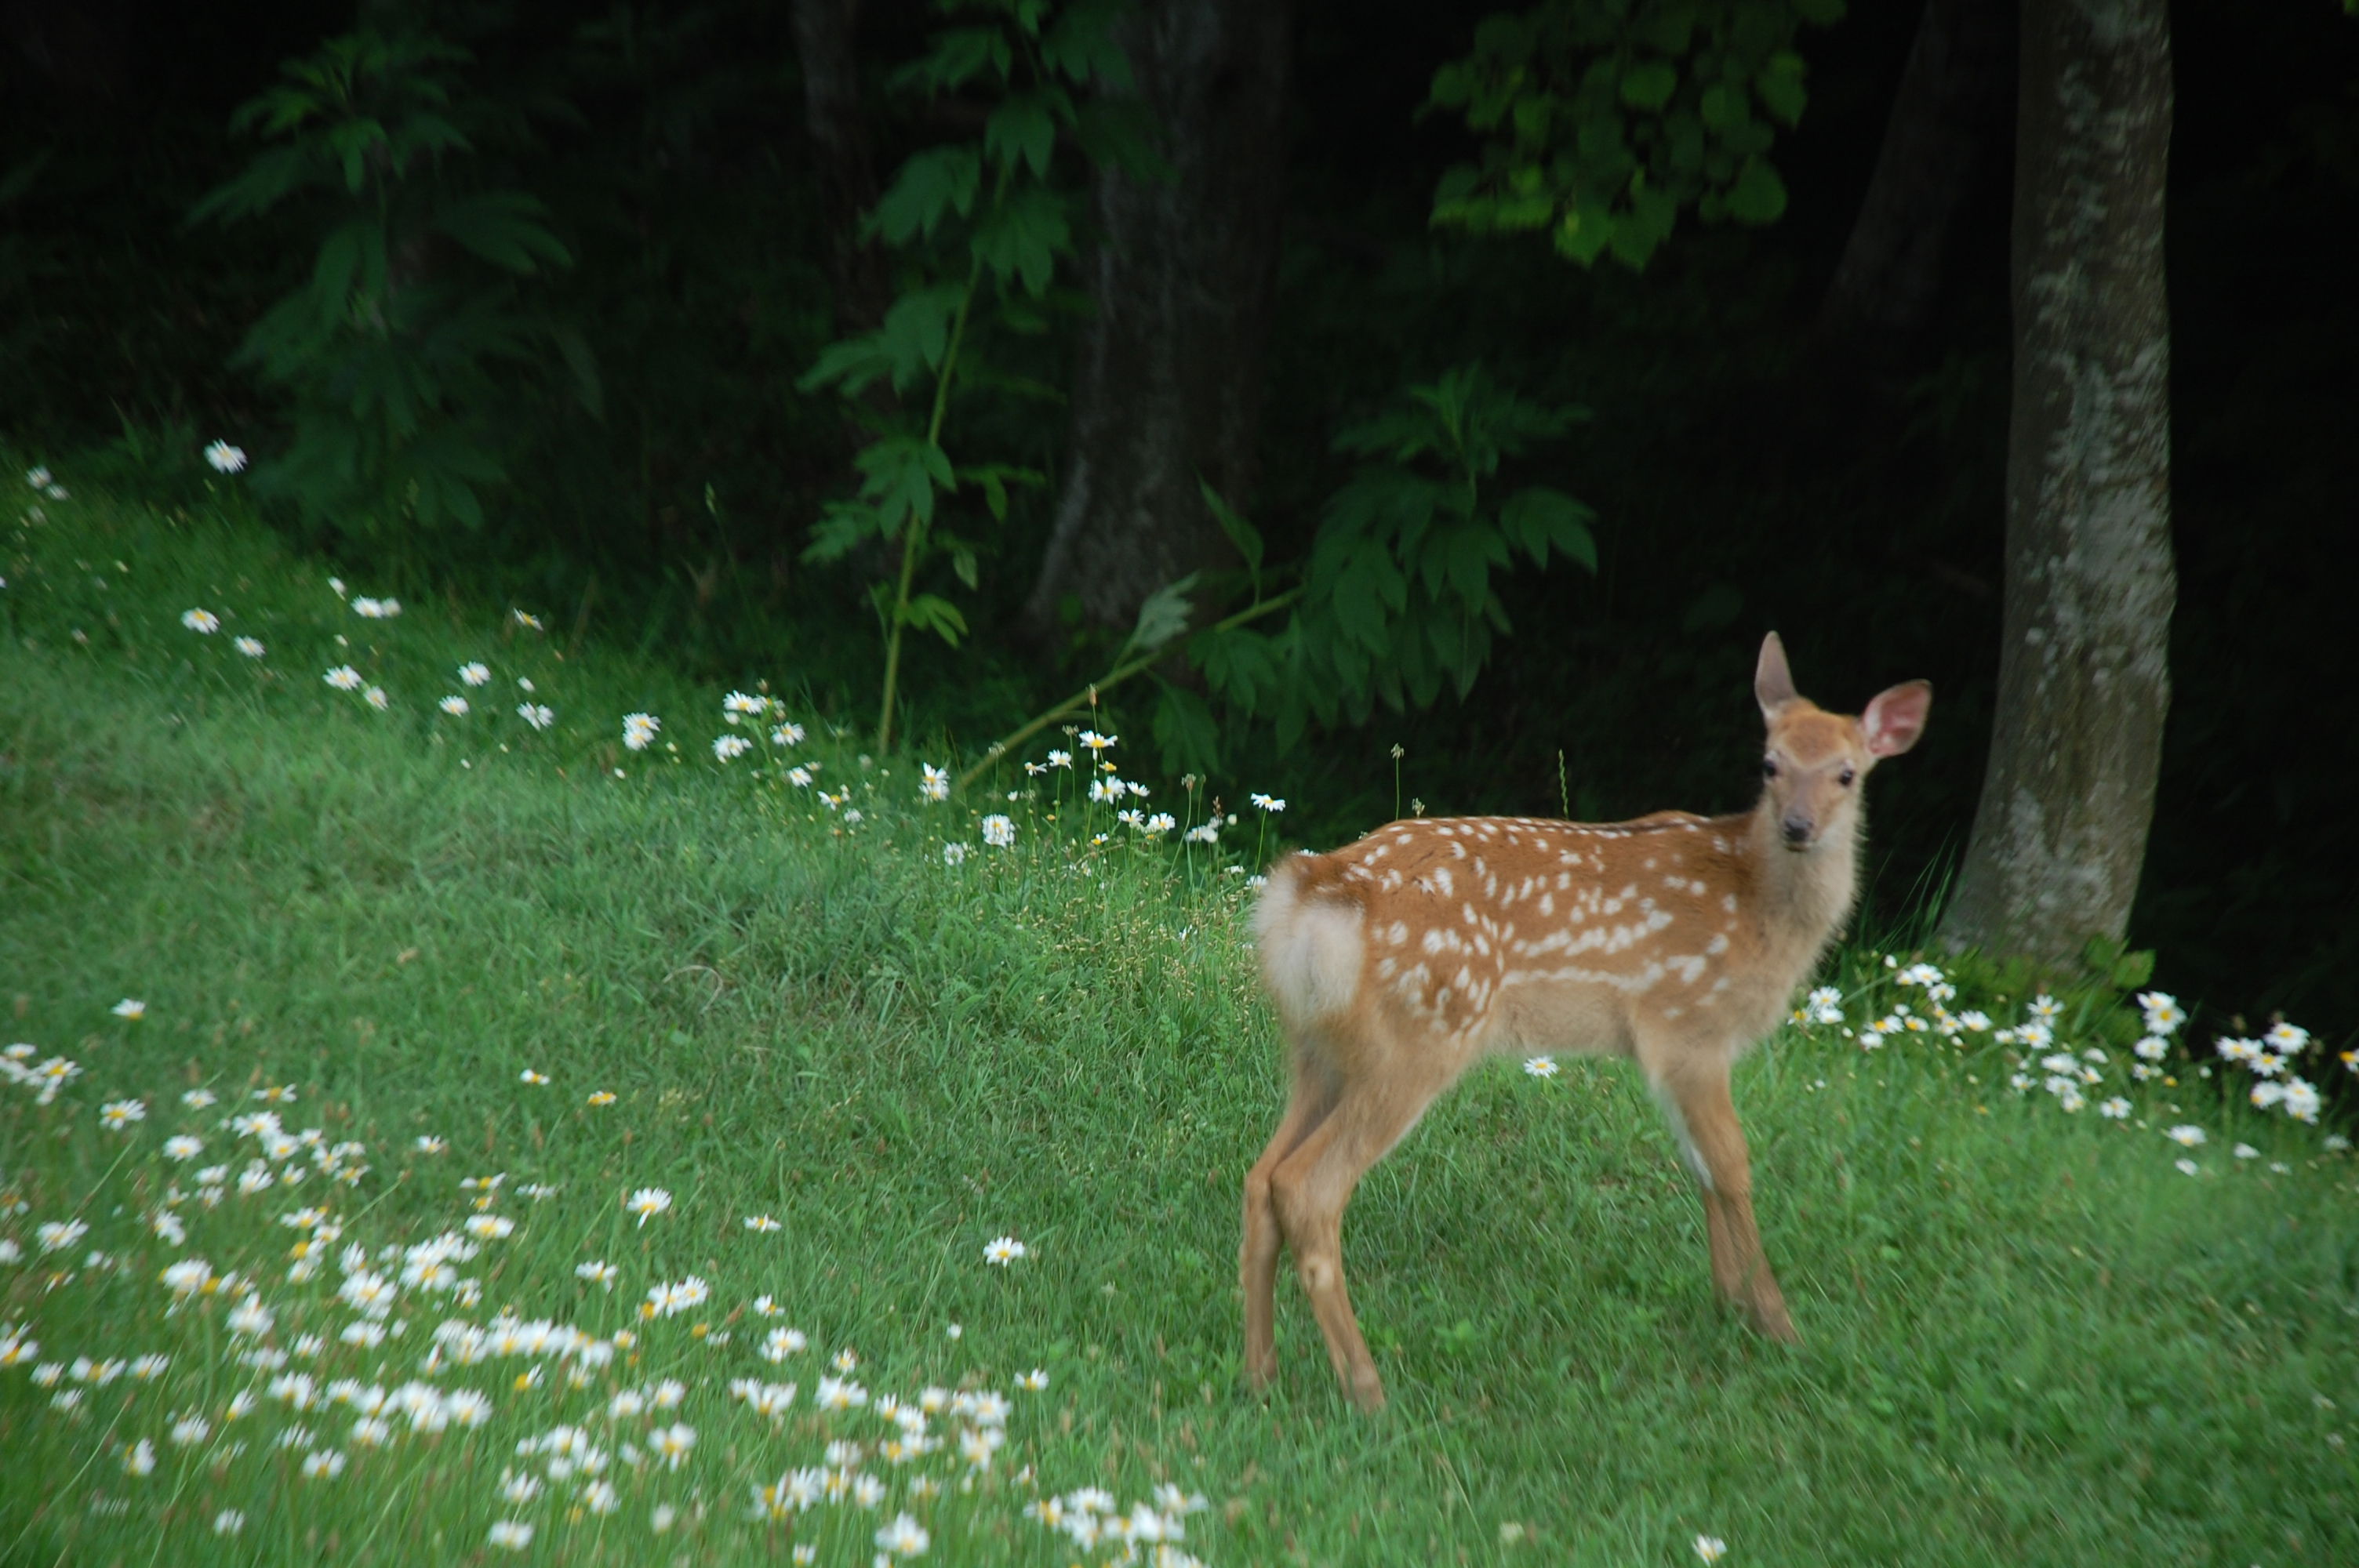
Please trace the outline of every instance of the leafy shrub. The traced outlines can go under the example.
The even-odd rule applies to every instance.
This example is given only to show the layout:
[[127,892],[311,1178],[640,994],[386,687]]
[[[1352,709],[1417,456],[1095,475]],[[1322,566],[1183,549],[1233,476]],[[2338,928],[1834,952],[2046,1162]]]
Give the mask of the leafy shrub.
[[594,414],[600,406],[597,374],[582,339],[529,307],[524,281],[572,262],[534,196],[483,181],[465,119],[491,117],[465,96],[457,70],[472,58],[462,49],[424,33],[386,36],[367,28],[335,38],[282,69],[288,80],[239,107],[232,125],[272,142],[242,172],[198,202],[191,222],[252,220],[306,195],[323,232],[310,278],[253,326],[235,357],[289,399],[293,434],[285,450],[258,466],[256,485],[295,501],[309,520],[369,532],[484,523],[483,490],[504,481],[502,412],[523,377],[555,355],[570,370],[577,396]]

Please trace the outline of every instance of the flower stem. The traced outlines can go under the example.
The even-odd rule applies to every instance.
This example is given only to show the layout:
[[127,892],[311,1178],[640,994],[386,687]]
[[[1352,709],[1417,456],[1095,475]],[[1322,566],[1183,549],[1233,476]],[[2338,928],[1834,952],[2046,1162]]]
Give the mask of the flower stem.
[[[903,636],[915,572],[926,553],[928,521],[913,512],[906,524],[897,592],[887,626],[887,652],[876,744],[879,754],[890,750]],[[978,256],[971,265],[970,275],[959,304],[940,370],[927,435],[928,445],[938,447],[964,331],[979,280],[982,262]]]

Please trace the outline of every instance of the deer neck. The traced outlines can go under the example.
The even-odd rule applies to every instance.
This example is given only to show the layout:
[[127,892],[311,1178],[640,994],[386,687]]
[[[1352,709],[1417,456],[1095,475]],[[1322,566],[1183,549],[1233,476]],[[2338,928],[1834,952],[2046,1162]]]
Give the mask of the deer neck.
[[1849,827],[1829,833],[1813,849],[1800,853],[1787,849],[1780,839],[1776,813],[1766,796],[1749,818],[1748,836],[1759,917],[1765,935],[1801,969],[1810,968],[1852,908],[1857,892],[1859,850],[1864,829],[1864,812],[1855,805]]

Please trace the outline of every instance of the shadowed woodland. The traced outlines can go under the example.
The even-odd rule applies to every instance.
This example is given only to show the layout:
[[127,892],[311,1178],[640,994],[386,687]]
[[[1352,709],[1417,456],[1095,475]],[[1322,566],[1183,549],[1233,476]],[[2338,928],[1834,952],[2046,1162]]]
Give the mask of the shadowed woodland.
[[2149,7],[2163,50],[2145,69],[2163,117],[2112,160],[2158,183],[2168,440],[2154,479],[2165,589],[2134,615],[2169,658],[2142,720],[2109,707],[2036,717],[2006,692],[2011,416],[2024,417],[2025,169],[2072,171],[2069,156],[2022,156],[2026,67],[2019,18],[1991,0],[1576,2],[1501,12],[1398,5],[943,5],[866,2],[200,7],[8,0],[0,21],[0,434],[26,457],[171,503],[201,490],[207,439],[251,450],[256,503],[275,526],[410,597],[535,606],[561,635],[656,652],[695,679],[783,682],[835,719],[987,760],[990,741],[1114,672],[1093,721],[1236,802],[1249,786],[1290,796],[1289,832],[1323,846],[1401,812],[1733,810],[1752,792],[1751,649],[1777,628],[1804,689],[1846,709],[1892,680],[1929,676],[1940,695],[1919,754],[1878,784],[1865,927],[1950,913],[2003,948],[2014,917],[1963,874],[1996,734],[2037,752],[2116,727],[2150,730],[2151,836],[2114,832],[2114,923],[2012,944],[2067,968],[2151,949],[2156,979],[2218,1019],[2298,1016],[2343,1048],[2359,1011],[2353,651],[2332,541],[2348,530],[2354,319],[2346,266],[2359,185],[2359,23],[2332,2]]

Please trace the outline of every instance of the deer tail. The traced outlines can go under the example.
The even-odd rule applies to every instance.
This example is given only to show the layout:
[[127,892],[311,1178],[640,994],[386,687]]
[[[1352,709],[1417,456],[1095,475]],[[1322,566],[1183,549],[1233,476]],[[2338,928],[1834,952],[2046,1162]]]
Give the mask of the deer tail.
[[1348,1012],[1356,1000],[1364,965],[1363,909],[1343,886],[1321,873],[1327,869],[1326,858],[1306,853],[1290,856],[1272,869],[1254,910],[1253,922],[1263,978],[1288,1027],[1310,1025]]

